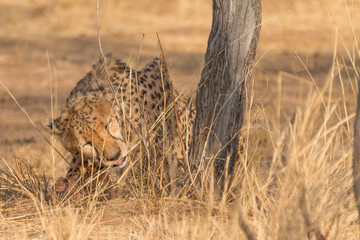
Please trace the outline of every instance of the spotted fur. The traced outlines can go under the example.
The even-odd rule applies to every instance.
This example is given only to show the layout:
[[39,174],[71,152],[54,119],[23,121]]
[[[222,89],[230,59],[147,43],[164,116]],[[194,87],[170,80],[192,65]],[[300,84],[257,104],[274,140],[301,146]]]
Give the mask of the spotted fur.
[[[45,128],[56,135],[62,144],[73,156],[67,176],[72,176],[91,163],[107,167],[114,167],[121,168],[125,166],[131,149],[136,152],[141,141],[146,142],[146,149],[155,149],[164,156],[166,155],[169,180],[173,181],[184,163],[184,150],[188,148],[185,138],[190,139],[194,111],[178,93],[172,88],[172,84],[168,77],[164,62],[159,58],[155,58],[139,71],[133,70],[120,60],[107,56],[106,61],[106,69],[102,58],[85,77],[77,83],[67,99],[65,107],[60,116],[52,121],[47,119],[42,122]],[[116,92],[116,100],[110,86],[108,78]]]

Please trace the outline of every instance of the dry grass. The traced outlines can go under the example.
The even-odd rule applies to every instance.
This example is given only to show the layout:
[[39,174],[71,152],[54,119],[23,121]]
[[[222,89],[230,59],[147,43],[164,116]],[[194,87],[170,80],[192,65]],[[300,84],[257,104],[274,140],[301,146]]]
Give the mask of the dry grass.
[[[352,192],[352,150],[353,124],[359,76],[359,49],[356,38],[359,32],[359,1],[332,1],[264,1],[264,21],[254,79],[249,89],[248,109],[243,134],[246,140],[246,146],[234,178],[235,190],[226,193],[229,197],[217,200],[210,189],[205,199],[169,198],[154,193],[151,176],[135,179],[128,186],[123,180],[118,186],[119,198],[103,203],[95,197],[80,204],[60,203],[52,198],[52,171],[56,171],[56,177],[64,175],[66,164],[42,141],[5,92],[0,89],[0,155],[2,168],[0,174],[0,239],[252,239],[360,239],[360,226]],[[0,41],[8,46],[10,50],[1,49],[0,72],[1,79],[26,107],[35,123],[48,116],[49,82],[47,61],[43,49],[50,47],[51,73],[58,87],[54,93],[59,106],[76,80],[83,75],[99,52],[96,43],[96,4],[89,5],[87,1],[74,1],[62,0],[55,3],[42,0],[25,1],[3,0],[0,4]],[[211,5],[205,0],[178,0],[173,2],[160,0],[157,6],[151,1],[133,1],[132,5],[124,1],[102,1],[101,20],[104,46],[125,53],[117,53],[124,58],[137,54],[142,32],[147,35],[143,48],[144,57],[158,54],[155,32],[159,32],[163,44],[168,51],[174,77],[180,87],[187,83],[194,89],[193,79],[198,79],[204,51],[211,20]],[[17,167],[15,159],[20,158],[32,167],[22,164]],[[113,38],[122,43],[114,43]]]

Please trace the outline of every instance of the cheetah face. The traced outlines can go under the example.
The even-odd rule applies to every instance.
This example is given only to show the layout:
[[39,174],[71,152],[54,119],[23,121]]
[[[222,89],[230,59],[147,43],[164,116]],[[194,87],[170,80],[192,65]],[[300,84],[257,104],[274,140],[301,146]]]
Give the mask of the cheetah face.
[[121,168],[125,166],[127,161],[127,147],[122,132],[120,117],[113,112],[110,104],[106,102],[90,101],[88,103],[86,98],[69,106],[62,112],[61,116],[53,121],[49,118],[42,121],[43,126],[51,133],[53,133],[60,141],[66,150],[67,150],[73,155],[74,159],[70,168],[77,168],[81,166],[86,166],[93,163],[108,167],[117,167]]

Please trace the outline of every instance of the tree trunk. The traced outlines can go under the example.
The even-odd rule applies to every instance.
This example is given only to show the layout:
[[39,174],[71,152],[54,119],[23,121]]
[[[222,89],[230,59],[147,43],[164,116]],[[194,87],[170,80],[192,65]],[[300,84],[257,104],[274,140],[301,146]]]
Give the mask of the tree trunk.
[[360,86],[359,84],[359,89],[357,102],[357,106],[356,117],[354,125],[354,140],[353,161],[353,168],[354,186],[354,190],[357,209],[358,207],[359,216],[360,218]]
[[189,155],[193,162],[198,167],[204,166],[215,158],[214,166],[216,172],[222,173],[226,165],[226,159],[229,159],[229,172],[231,173],[235,163],[238,158],[239,133],[244,119],[244,111],[246,107],[246,95],[248,83],[251,77],[251,73],[256,53],[260,30],[261,18],[261,0],[213,0],[213,19],[211,31],[209,36],[208,45],[205,57],[205,67],[203,68],[196,98],[196,115],[194,124],[192,144]]

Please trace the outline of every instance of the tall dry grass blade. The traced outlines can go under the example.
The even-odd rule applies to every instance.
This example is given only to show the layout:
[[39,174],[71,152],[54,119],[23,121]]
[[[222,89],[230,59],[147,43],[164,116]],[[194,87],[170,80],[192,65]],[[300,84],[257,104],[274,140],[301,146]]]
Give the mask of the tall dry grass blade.
[[2,160],[5,164],[7,168],[7,172],[5,169],[3,172],[7,178],[0,176],[1,187],[5,190],[10,194],[14,194],[12,198],[20,197],[25,195],[27,197],[37,203],[43,204],[44,202],[48,204],[51,199],[51,191],[49,179],[43,174],[40,178],[36,175],[31,166],[26,162],[20,159],[15,158],[15,162],[16,168],[11,167],[7,161],[3,157]]
[[[50,96],[51,114],[51,123],[53,127],[54,125],[55,127],[54,120],[54,114],[53,95],[53,84],[51,72],[50,58],[49,57],[48,49],[46,49],[47,63],[48,63],[49,79]],[[52,174],[53,182],[55,182],[55,161],[54,148],[51,148],[52,166]],[[54,130],[55,130],[52,126],[51,130],[51,145],[54,146]],[[53,186],[55,187],[55,185]],[[55,188],[53,189],[55,190]]]
[[101,42],[100,27],[99,17],[100,5],[100,0],[97,0],[96,16],[97,22],[97,27],[98,43],[100,51],[101,54],[104,62],[104,67],[106,74],[109,86],[112,93],[114,97],[114,99],[119,108],[122,112],[128,123],[132,128],[137,135],[138,135],[142,142],[147,153],[147,156],[149,156],[149,150],[147,149],[146,142],[145,138],[137,130],[133,125],[130,120],[126,115],[124,110],[117,97],[116,91],[115,90],[111,82],[110,76],[108,71],[107,69],[106,58],[103,51]]

